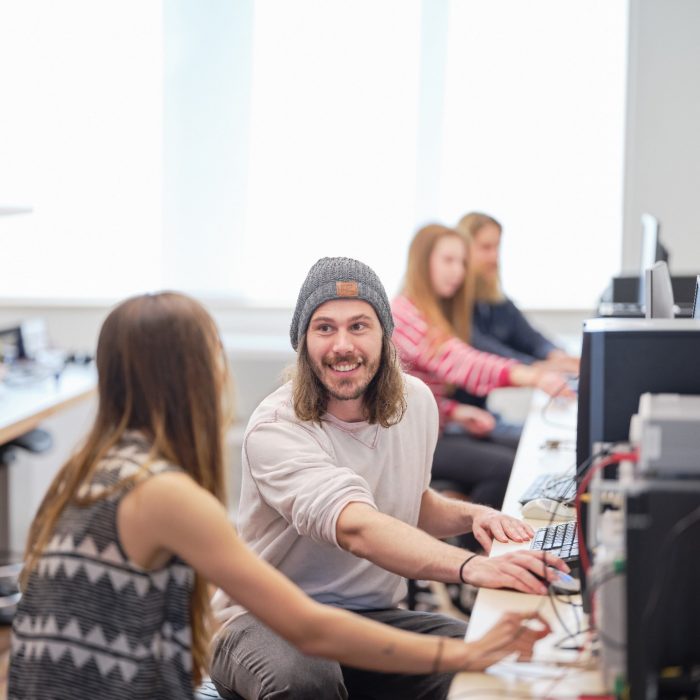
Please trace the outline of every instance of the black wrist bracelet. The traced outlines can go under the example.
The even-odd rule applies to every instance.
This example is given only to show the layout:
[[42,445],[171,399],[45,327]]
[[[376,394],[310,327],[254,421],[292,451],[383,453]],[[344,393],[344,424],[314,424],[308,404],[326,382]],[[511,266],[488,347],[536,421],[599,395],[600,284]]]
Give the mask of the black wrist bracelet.
[[461,582],[466,584],[468,582],[464,579],[463,572],[465,567],[471,560],[479,555],[478,553],[474,553],[467,557],[461,565],[459,569],[459,578]]

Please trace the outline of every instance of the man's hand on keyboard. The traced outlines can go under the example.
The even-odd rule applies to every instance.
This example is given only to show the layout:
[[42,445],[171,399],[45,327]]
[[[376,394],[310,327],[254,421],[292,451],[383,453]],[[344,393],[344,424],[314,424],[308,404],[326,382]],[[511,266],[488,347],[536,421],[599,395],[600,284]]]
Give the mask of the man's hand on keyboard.
[[545,578],[549,581],[556,580],[557,574],[548,567],[552,567],[568,573],[570,569],[562,560],[550,554],[525,550],[521,550],[489,558],[484,556],[479,556],[469,561],[463,572],[464,579],[469,583],[480,587],[495,588],[507,588],[529,593],[544,594],[548,591],[541,579]]
[[493,539],[503,542],[513,541],[518,542],[526,542],[533,537],[534,531],[528,524],[517,518],[509,516],[489,507],[479,505],[475,505],[470,507],[473,512],[472,533],[487,553],[491,551],[491,544]]

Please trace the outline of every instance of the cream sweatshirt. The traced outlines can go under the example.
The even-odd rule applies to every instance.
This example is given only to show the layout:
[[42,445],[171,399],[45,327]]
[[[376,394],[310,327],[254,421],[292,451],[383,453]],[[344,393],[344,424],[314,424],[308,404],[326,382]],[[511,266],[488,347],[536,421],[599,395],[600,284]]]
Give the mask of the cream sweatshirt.
[[[408,411],[397,425],[387,428],[365,422],[346,423],[327,413],[320,424],[298,421],[291,403],[291,384],[286,384],[264,400],[252,415],[244,437],[242,485],[239,513],[239,533],[246,543],[262,558],[277,568],[317,601],[353,610],[393,608],[405,595],[405,580],[340,548],[336,538],[336,524],[341,511],[351,502],[365,503],[410,525],[417,525],[422,495],[429,486],[433,454],[438,434],[438,413],[435,399],[426,385],[414,377],[404,375]],[[214,606],[220,621],[229,622],[244,611],[220,590],[215,597]]]

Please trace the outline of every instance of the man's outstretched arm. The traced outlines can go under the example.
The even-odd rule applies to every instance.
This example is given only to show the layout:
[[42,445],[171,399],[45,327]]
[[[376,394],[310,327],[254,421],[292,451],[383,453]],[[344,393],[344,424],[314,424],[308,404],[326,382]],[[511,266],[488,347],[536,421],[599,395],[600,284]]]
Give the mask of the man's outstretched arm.
[[525,542],[532,538],[534,532],[528,524],[517,518],[506,515],[490,507],[443,496],[431,489],[427,489],[422,496],[418,527],[436,538],[443,538],[472,532],[486,552],[490,552],[492,539],[504,542],[510,541]]
[[[437,540],[426,532],[382,513],[367,504],[351,502],[343,509],[337,521],[336,530],[337,541],[342,548],[387,570],[408,578],[436,580],[448,583],[460,581],[459,574],[460,568],[471,552]],[[549,580],[556,578],[555,574],[547,569],[547,564],[567,572],[568,568],[561,560],[551,555],[526,551],[518,551],[495,557],[475,556],[463,569],[464,580],[478,586],[494,588],[510,588],[524,592],[546,594],[546,588],[536,576],[544,576]]]

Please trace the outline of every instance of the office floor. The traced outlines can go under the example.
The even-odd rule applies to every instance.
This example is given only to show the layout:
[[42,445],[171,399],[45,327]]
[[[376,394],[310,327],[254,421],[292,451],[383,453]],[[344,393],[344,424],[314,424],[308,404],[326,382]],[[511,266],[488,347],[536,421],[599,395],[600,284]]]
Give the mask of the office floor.
[[[7,672],[9,657],[9,650],[10,640],[9,636],[10,630],[9,626],[0,626],[0,700],[6,700],[7,686]],[[449,602],[449,598],[444,588],[440,584],[436,584],[434,590],[434,594],[440,611],[465,619]],[[460,679],[457,678],[451,688],[449,698],[456,698],[461,695],[464,689],[460,687]]]

